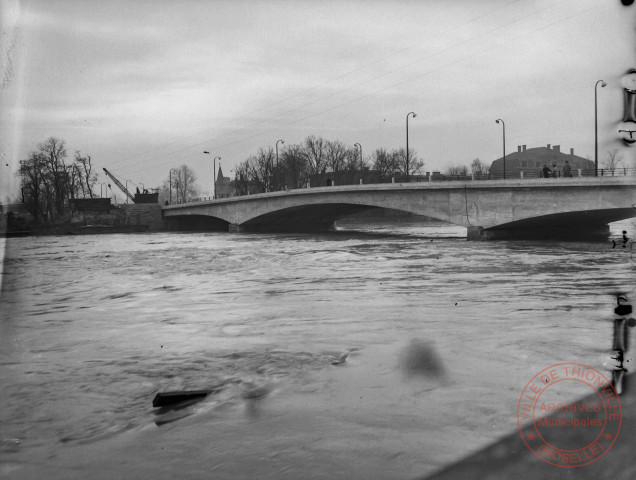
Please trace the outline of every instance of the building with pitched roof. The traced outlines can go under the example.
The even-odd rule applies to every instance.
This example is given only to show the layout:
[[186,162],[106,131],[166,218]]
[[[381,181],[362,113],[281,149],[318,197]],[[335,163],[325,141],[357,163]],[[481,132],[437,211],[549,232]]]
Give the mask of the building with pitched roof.
[[[540,173],[544,165],[547,165],[551,171],[557,171],[557,176],[561,176],[566,161],[568,161],[573,176],[578,176],[578,171],[580,168],[582,176],[587,176],[594,175],[594,161],[578,156],[574,154],[574,149],[570,148],[569,154],[561,152],[560,145],[553,145],[548,144],[544,147],[526,148],[526,145],[519,145],[516,152],[506,154],[506,178],[520,178],[522,171],[525,177],[535,178],[541,176]],[[490,176],[496,178],[503,178],[503,157],[493,161],[490,167]]]

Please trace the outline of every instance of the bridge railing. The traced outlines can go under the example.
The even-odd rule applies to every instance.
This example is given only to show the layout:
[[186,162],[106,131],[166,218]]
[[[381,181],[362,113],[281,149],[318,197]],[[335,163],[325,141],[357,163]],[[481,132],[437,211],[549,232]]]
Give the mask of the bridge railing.
[[[398,175],[390,177],[385,177],[374,183],[408,183],[429,182],[462,181],[499,180],[504,178],[503,172],[495,172],[484,174],[467,174],[463,175],[449,174],[443,174],[438,172],[434,172],[430,175],[411,175],[407,177],[404,175]],[[636,168],[618,167],[613,168],[598,168],[598,176],[636,176]],[[534,170],[517,170],[512,172],[506,172],[505,179],[530,179],[543,178],[542,172]],[[571,177],[591,177],[595,176],[595,169],[573,169],[571,172]],[[549,178],[564,178],[563,170],[555,170],[550,172]],[[360,182],[345,182],[335,184],[340,185],[352,185]]]
[[636,168],[628,168],[618,167],[611,169],[606,168],[602,169],[599,169],[599,176],[636,176]]

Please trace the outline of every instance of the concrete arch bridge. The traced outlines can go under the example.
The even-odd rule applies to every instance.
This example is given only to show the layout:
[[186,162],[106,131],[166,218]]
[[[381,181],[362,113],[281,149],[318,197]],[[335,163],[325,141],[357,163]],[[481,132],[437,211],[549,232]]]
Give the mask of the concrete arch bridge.
[[607,236],[609,230],[608,223],[636,217],[636,177],[597,177],[530,179],[354,185],[310,188],[235,197],[162,207],[162,215],[169,228],[178,230],[211,229],[238,232],[317,232],[334,230],[334,222],[345,217],[374,209],[388,208],[425,216],[466,227],[469,239],[478,240],[510,238],[584,238]]

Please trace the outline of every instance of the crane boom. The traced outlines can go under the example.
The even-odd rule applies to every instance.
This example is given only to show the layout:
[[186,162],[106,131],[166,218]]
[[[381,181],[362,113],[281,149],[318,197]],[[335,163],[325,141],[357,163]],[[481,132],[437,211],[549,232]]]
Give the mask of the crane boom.
[[119,180],[105,168],[103,168],[104,171],[108,177],[112,179],[112,180],[119,188],[122,192],[126,194],[129,199],[134,203],[135,203],[135,198]]

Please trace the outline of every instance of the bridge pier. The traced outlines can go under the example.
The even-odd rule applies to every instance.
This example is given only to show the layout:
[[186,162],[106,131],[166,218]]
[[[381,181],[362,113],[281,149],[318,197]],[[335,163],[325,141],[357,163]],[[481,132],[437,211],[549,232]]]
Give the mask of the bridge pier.
[[241,225],[229,223],[228,226],[228,232],[231,233],[241,233],[246,231],[245,227],[241,226]]
[[468,227],[467,232],[467,240],[472,241],[503,240],[545,240],[592,241],[607,240],[610,234],[610,230],[609,225],[596,226],[592,227],[574,227],[570,226],[558,227],[551,227],[545,226],[533,228],[500,229],[496,228],[487,229],[477,226]]
[[474,241],[487,240],[485,232],[483,227],[477,226],[469,226],[467,229],[467,240],[472,241]]

